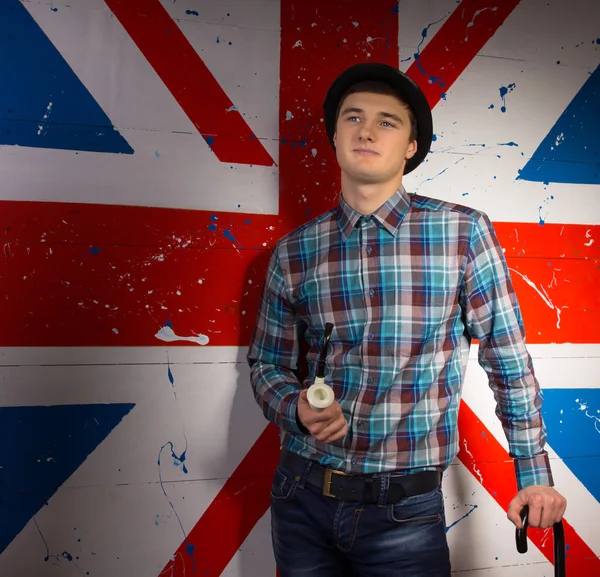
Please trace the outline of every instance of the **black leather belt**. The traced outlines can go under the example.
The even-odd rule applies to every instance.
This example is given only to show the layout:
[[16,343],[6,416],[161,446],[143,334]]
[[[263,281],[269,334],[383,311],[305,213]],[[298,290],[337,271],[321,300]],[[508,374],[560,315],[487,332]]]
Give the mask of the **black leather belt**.
[[[306,482],[322,489],[324,496],[350,502],[378,503],[382,487],[381,475],[353,475],[325,467],[313,460]],[[424,471],[418,473],[402,475],[390,475],[388,493],[385,502],[389,504],[396,503],[405,497],[422,494],[438,488],[441,482],[441,473],[437,471]],[[282,466],[296,476],[301,475],[308,460],[284,449],[281,455],[280,462]]]

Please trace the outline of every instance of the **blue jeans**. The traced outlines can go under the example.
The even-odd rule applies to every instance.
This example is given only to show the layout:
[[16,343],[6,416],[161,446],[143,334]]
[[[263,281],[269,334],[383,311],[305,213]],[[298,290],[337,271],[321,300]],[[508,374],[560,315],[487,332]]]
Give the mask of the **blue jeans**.
[[308,464],[302,474],[295,476],[279,464],[274,476],[271,491],[271,514],[273,547],[275,558],[281,577],[450,577],[450,568],[443,500],[441,488],[416,496],[407,497],[395,504],[386,504],[384,500],[377,504],[354,503],[323,496],[322,489],[305,482]]

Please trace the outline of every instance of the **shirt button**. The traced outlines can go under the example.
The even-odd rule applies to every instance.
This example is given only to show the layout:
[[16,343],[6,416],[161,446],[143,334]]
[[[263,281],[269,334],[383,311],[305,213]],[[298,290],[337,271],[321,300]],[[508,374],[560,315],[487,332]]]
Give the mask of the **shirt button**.
[[366,249],[367,254],[369,254],[370,255],[372,251],[372,247],[371,246],[367,246]]
[[372,298],[374,296],[375,292],[374,288],[369,290],[369,294]]
[[369,333],[368,335],[368,339],[371,340],[375,339],[374,338],[374,334],[373,333]]
[[374,381],[373,377],[368,377],[367,382],[369,384],[373,384]]

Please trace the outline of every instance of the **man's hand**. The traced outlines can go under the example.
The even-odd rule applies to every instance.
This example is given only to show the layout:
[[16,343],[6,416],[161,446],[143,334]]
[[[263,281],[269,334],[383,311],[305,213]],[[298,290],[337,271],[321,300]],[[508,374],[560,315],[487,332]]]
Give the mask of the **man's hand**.
[[520,512],[525,505],[529,505],[528,521],[528,525],[532,527],[538,527],[542,529],[546,529],[562,519],[567,505],[566,499],[552,487],[546,486],[531,486],[523,489],[515,496],[509,505],[507,517],[512,521],[518,529],[522,529],[522,522],[520,516]]
[[345,436],[348,430],[348,424],[343,414],[339,404],[336,400],[327,408],[319,412],[312,409],[307,399],[307,389],[301,391],[298,406],[297,414],[300,421],[317,440],[326,443],[331,443]]

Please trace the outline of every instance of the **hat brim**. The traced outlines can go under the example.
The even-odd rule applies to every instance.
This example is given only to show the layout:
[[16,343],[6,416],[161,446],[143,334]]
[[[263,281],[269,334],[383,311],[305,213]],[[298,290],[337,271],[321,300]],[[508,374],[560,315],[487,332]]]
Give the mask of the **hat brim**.
[[413,110],[417,120],[417,129],[418,133],[416,154],[406,162],[404,174],[410,173],[422,163],[430,149],[433,136],[433,125],[431,109],[424,94],[415,82],[399,70],[385,64],[371,63],[362,63],[351,67],[340,74],[334,81],[328,91],[324,103],[324,117],[327,135],[332,146],[335,150],[334,138],[337,120],[336,115],[339,103],[350,87],[359,82],[368,81],[381,81],[386,83],[396,90],[399,94]]

